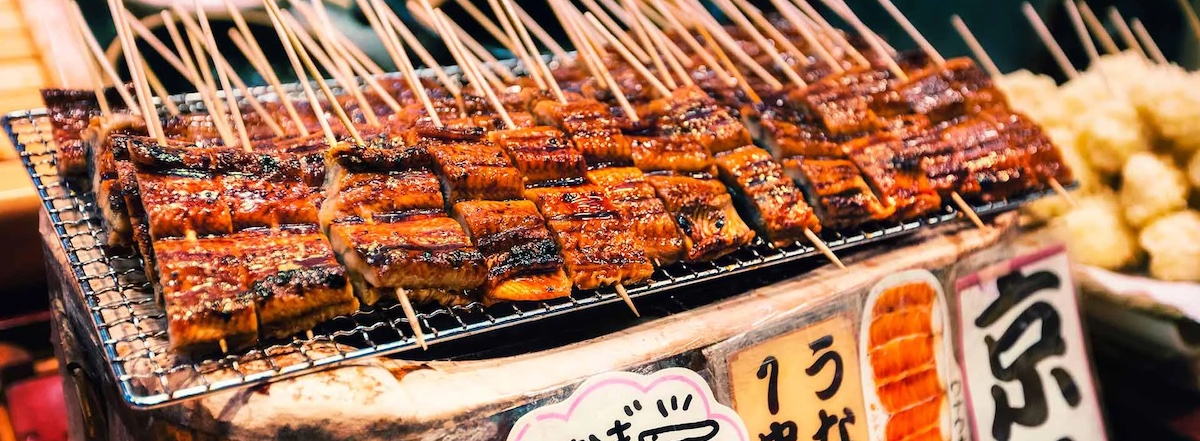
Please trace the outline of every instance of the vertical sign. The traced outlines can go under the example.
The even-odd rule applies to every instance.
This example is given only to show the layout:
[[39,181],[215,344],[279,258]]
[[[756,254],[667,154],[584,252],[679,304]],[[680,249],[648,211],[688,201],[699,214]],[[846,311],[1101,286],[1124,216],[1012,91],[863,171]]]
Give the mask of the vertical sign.
[[1019,258],[961,279],[957,283],[960,300],[959,323],[961,331],[961,348],[976,439],[1001,441],[1035,439],[1062,440],[1102,440],[1106,438],[1080,324],[1076,293],[1071,277],[1069,263],[1061,246]]
[[802,329],[787,333],[734,353],[729,359],[729,365],[734,407],[743,418],[751,435],[762,441],[790,441],[805,440],[828,441],[867,441],[857,354],[852,320],[844,316],[835,316]]
[[951,338],[948,333],[949,315],[940,281],[934,274],[924,270],[913,270],[894,274],[883,279],[872,288],[865,301],[859,342],[867,424],[873,440],[934,440],[945,441],[965,439],[967,428],[962,415],[962,389]]

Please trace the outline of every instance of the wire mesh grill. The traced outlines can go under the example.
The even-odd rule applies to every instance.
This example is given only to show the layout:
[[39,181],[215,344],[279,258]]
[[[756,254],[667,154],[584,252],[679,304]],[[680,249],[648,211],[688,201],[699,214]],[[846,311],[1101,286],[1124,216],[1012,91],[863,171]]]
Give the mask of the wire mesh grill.
[[[350,360],[418,349],[407,319],[398,304],[379,304],[317,326],[311,335],[295,336],[286,341],[262,342],[246,351],[205,359],[192,359],[169,352],[164,310],[156,303],[138,255],[118,254],[102,246],[104,233],[91,192],[76,191],[57,172],[51,125],[45,109],[7,114],[3,121],[35,186],[68,259],[70,275],[80,284],[81,301],[97,332],[104,357],[125,399],[134,407],[149,408],[163,406],[214,392],[264,383],[321,369]],[[614,290],[576,291],[567,298],[531,303],[508,303],[485,307],[479,303],[451,307],[417,306],[419,323],[431,345],[620,301]],[[629,296],[636,298],[821,254],[814,249],[799,244],[777,249],[758,238],[753,244],[716,261],[700,264],[677,264],[656,270],[649,284],[628,288]],[[956,219],[959,214],[948,206],[937,215],[915,222],[872,225],[860,232],[824,234],[831,249],[838,250],[908,234],[922,228]],[[1017,200],[975,206],[981,216],[1005,211],[1043,195],[1037,192]]]

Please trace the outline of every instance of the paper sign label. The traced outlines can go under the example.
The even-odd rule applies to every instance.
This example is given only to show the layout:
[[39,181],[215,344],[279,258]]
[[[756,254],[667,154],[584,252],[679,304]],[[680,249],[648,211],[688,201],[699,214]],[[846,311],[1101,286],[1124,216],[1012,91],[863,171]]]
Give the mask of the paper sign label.
[[749,431],[763,441],[808,440],[867,440],[863,406],[858,354],[852,320],[843,316],[837,316],[768,340],[735,353],[728,359],[734,406],[745,421]]
[[959,280],[961,347],[976,439],[1001,441],[1035,439],[1105,440],[1106,436],[1087,356],[1069,263],[1061,246],[1032,255],[1020,258]]
[[732,410],[716,401],[707,382],[694,372],[683,368],[668,368],[647,376],[625,372],[606,373],[586,381],[565,401],[533,410],[519,419],[507,439],[514,441],[750,441],[743,420]]
[[922,269],[894,274],[883,279],[872,288],[865,302],[859,344],[867,424],[873,440],[923,439],[928,440],[964,440],[968,428],[962,416],[963,406],[961,381],[948,327],[949,316],[941,283],[934,274]]

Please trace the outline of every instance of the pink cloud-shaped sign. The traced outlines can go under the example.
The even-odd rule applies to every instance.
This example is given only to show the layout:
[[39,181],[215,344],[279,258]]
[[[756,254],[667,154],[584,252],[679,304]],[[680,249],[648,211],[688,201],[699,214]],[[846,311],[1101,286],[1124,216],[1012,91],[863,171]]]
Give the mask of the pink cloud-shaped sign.
[[681,368],[668,368],[647,376],[625,372],[606,373],[586,381],[565,401],[537,409],[525,415],[515,425],[507,441],[626,441],[706,441],[710,440],[749,441],[747,428],[735,411],[716,401],[707,383],[696,372]]

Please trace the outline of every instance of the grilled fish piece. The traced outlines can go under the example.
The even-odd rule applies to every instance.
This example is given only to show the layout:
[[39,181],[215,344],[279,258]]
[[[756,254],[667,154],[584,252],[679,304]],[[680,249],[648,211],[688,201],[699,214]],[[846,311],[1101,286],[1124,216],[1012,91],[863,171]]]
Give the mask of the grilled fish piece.
[[876,197],[863,179],[860,171],[851,161],[839,159],[813,159],[802,157],[787,158],[781,163],[785,171],[797,184],[806,189],[805,193],[811,198],[810,203],[824,228],[839,229],[854,227],[873,220],[883,220],[894,214],[894,209],[881,203]]
[[480,142],[486,139],[487,132],[495,129],[498,125],[495,117],[481,115],[441,120],[444,124],[439,127],[429,120],[424,120],[417,122],[408,129],[404,131],[402,137],[406,145],[425,145],[445,143],[451,144]]
[[1028,168],[1028,157],[1027,152],[1010,144],[1005,136],[1003,127],[995,122],[979,118],[972,118],[958,124],[947,127],[942,132],[943,140],[958,149],[962,156],[962,160],[968,177],[959,184],[957,190],[963,197],[976,196],[986,201],[1000,200],[1019,193],[1023,190],[1033,186],[1027,173]]
[[254,295],[260,338],[282,338],[310,329],[317,324],[339,316],[352,313],[360,307],[352,292],[343,267],[336,260],[329,241],[318,231],[315,225],[292,225],[273,231],[262,231],[263,238],[247,237],[242,239],[243,255],[241,264],[247,269],[248,280],[247,291]]
[[982,69],[969,57],[958,57],[947,60],[939,73],[952,87],[963,95],[966,114],[975,114],[993,111],[1009,111],[1009,106],[1004,93],[998,89],[990,75]]
[[537,185],[549,182],[561,182],[581,179],[586,171],[586,164],[583,156],[572,144],[560,130],[546,126],[494,131],[488,134],[489,140],[504,150],[517,168],[524,176],[526,185]]
[[248,270],[241,262],[243,253],[239,247],[249,238],[242,236],[223,236],[192,241],[172,238],[153,241],[154,253],[159,271],[156,275],[166,309],[170,345],[173,350],[188,352],[207,352],[216,349],[218,342],[224,339],[232,351],[252,344],[259,335],[254,294],[247,289]]
[[[115,151],[123,150],[130,137],[140,129],[135,125],[141,122],[131,117],[120,117],[114,114],[112,118],[102,121],[98,118],[82,134],[83,147],[88,153],[86,166],[90,179],[90,187],[95,194],[96,203],[108,235],[107,244],[112,247],[124,248],[132,244],[128,208],[124,203],[123,192],[131,189],[117,181],[117,171],[119,162],[126,162],[117,157],[121,156],[127,160],[128,154],[118,155]],[[139,128],[144,131],[144,125]]]
[[445,205],[437,179],[430,171],[417,169],[404,171],[351,173],[340,171],[340,176],[332,175],[329,183],[324,190],[328,196],[321,208],[320,223],[325,229],[333,222],[349,221],[356,222],[372,222],[377,217],[383,217],[391,213],[401,213],[411,211],[431,211],[444,210]]
[[646,172],[659,171],[673,171],[683,173],[711,172],[713,165],[712,157],[702,144],[685,136],[631,136],[632,158],[636,167]]
[[940,67],[933,67],[916,71],[908,74],[908,81],[877,94],[871,98],[873,111],[882,118],[906,114],[916,114],[925,115],[934,121],[945,121],[964,115],[966,111],[966,99],[961,92],[952,85]]
[[484,286],[484,303],[492,303],[500,301],[534,301],[568,296],[571,292],[571,281],[566,275],[563,268],[563,260],[543,219],[532,202],[525,200],[515,201],[464,201],[454,205],[452,215],[464,228],[483,256],[488,268],[488,275]]
[[633,163],[631,142],[620,130],[624,123],[616,119],[609,110],[608,105],[594,100],[576,100],[565,104],[552,100],[543,100],[534,106],[533,113],[537,121],[541,124],[558,127],[570,136],[575,146],[583,155],[588,165],[594,168],[599,166],[616,165],[627,166]]
[[1003,128],[1003,135],[1011,146],[1022,146],[1027,156],[1026,162],[1027,167],[1026,172],[1029,183],[1023,190],[1031,190],[1035,185],[1043,188],[1049,185],[1051,180],[1055,180],[1061,183],[1073,181],[1074,177],[1062,158],[1062,152],[1051,140],[1038,124],[1022,114],[1013,112],[982,114],[995,116]]
[[95,92],[88,90],[56,89],[42,89],[41,94],[49,116],[56,148],[55,156],[57,169],[61,177],[83,176],[88,171],[88,150],[81,136],[92,122],[93,118],[100,116],[100,108]]
[[629,227],[630,232],[644,244],[646,258],[660,266],[668,265],[678,260],[684,251],[681,233],[670,215],[641,170],[631,167],[611,167],[589,171],[587,175],[589,182],[599,187],[616,208]]
[[430,145],[428,149],[434,160],[436,173],[441,182],[443,192],[448,205],[470,200],[500,200],[521,199],[523,195],[523,180],[520,170],[514,167],[501,148],[489,142],[473,142],[441,145]]
[[728,108],[719,105],[702,89],[696,86],[686,86],[674,90],[670,96],[654,100],[646,108],[645,119],[653,120],[658,124],[663,135],[684,135],[693,138],[702,145],[711,153],[717,153],[753,143],[749,132],[739,119],[730,113]]
[[929,182],[925,174],[920,168],[919,157],[905,157],[900,155],[904,149],[904,140],[893,134],[884,132],[872,136],[859,138],[844,145],[844,149],[862,173],[883,204],[895,209],[895,218],[903,221],[917,218],[939,210],[942,206],[941,198]]
[[685,262],[710,261],[732,252],[753,240],[754,233],[738,215],[732,204],[732,199],[722,184],[714,179],[705,179],[676,175],[649,175],[648,180],[667,209],[674,217],[678,226],[684,234]]
[[776,160],[794,156],[840,158],[846,157],[841,144],[852,139],[846,136],[832,136],[817,121],[811,121],[805,116],[794,110],[775,107],[760,107],[756,109],[744,111],[743,116],[747,126],[755,136],[773,156]]
[[579,186],[534,188],[526,191],[527,198],[533,201],[546,220],[546,225],[554,235],[557,244],[562,253],[567,272],[578,289],[593,289],[603,286],[617,284],[627,285],[640,283],[648,279],[653,272],[653,267],[645,256],[643,243],[626,229],[628,220],[621,217],[619,212],[598,185],[584,184]]
[[[430,296],[434,299],[442,298],[451,299],[463,297],[460,293],[483,285],[487,275],[487,269],[482,256],[456,221],[439,212],[411,216],[382,223],[341,222],[330,226],[330,240],[334,249],[355,277],[361,277],[369,288],[402,288],[409,290],[449,291],[460,294],[456,296]],[[369,305],[378,301],[378,289],[359,294],[363,303]]]
[[217,176],[184,171],[177,173],[157,173],[137,172],[138,189],[146,214],[151,236],[156,240],[172,237],[219,235],[226,235],[233,232],[233,223],[231,211],[231,202],[224,197],[220,180]]
[[878,129],[879,125],[878,117],[870,107],[870,97],[886,91],[891,74],[886,69],[868,69],[856,68],[824,78],[803,90],[797,88],[788,99],[803,104],[824,126],[832,135],[854,135]]
[[803,195],[791,179],[786,176],[781,165],[773,160],[767,151],[753,146],[747,146],[721,153],[715,157],[722,181],[735,192],[735,199],[751,217],[760,234],[775,245],[780,247],[789,245],[804,236],[804,229],[820,232],[820,225],[811,208],[805,201]]

